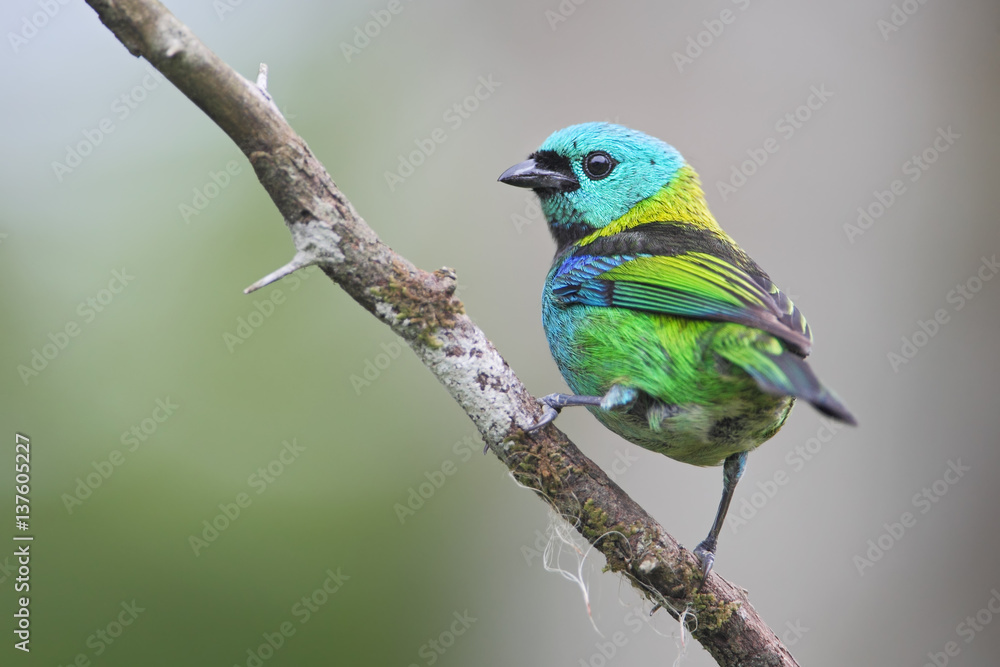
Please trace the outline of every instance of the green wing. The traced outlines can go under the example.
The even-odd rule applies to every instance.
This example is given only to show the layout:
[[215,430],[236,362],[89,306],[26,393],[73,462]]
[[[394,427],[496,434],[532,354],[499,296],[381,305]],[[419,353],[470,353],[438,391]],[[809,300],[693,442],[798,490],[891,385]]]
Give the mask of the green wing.
[[552,280],[553,294],[565,304],[578,303],[609,306],[695,318],[739,323],[768,332],[785,341],[792,350],[803,356],[809,353],[811,346],[811,333],[805,319],[786,296],[765,277],[756,277],[722,259],[706,253],[690,252],[671,256],[621,256],[609,257],[587,256],[573,257],[560,266]]

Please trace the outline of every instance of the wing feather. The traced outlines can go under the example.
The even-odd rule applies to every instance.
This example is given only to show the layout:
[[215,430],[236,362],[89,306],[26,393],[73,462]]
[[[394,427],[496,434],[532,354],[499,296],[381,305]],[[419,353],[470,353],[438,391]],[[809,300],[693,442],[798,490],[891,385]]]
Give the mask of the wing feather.
[[569,258],[560,265],[552,280],[552,292],[561,303],[617,307],[687,317],[739,323],[771,333],[786,343],[790,349],[803,356],[810,352],[811,334],[805,320],[789,299],[765,276],[755,276],[725,260],[703,252],[687,252],[674,255],[629,255],[599,256],[577,255]]

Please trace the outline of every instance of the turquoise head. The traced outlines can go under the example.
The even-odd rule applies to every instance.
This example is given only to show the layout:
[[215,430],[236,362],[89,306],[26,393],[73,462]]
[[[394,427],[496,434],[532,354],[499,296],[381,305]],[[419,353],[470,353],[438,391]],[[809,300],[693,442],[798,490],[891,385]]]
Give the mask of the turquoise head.
[[554,133],[525,161],[510,168],[500,176],[499,181],[515,186],[532,188],[537,193],[552,232],[561,247],[565,241],[583,236],[615,221],[640,202],[654,195],[675,178],[686,163],[679,152],[667,143],[638,131],[611,123],[593,122],[567,127]]

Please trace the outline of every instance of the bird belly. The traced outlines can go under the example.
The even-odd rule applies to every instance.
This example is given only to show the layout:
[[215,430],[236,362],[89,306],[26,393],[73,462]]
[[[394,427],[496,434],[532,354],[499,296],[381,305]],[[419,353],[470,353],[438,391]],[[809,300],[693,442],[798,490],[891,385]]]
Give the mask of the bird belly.
[[603,425],[630,442],[680,461],[701,466],[719,465],[730,454],[754,449],[775,434],[790,413],[794,398],[764,393],[746,372],[722,358],[712,349],[719,328],[739,325],[690,319],[616,308],[573,305],[566,308],[543,296],[543,324],[554,359],[571,390],[578,395],[602,396],[615,384],[639,389],[639,397],[628,409],[604,410],[598,407],[588,408]]

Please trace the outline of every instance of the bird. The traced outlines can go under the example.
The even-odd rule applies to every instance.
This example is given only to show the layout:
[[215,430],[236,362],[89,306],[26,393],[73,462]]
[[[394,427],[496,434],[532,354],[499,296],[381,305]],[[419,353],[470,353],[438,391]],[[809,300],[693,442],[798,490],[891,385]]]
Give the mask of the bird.
[[745,471],[748,453],[777,434],[798,398],[832,419],[856,426],[857,420],[834,392],[823,385],[805,360],[812,347],[812,332],[802,313],[720,226],[710,211],[696,171],[674,147],[655,137],[617,124],[594,122],[569,126],[550,135],[527,159],[501,173],[500,183],[535,191],[557,249],[542,292],[542,324],[553,358],[572,394],[555,393],[542,397],[543,417],[525,431],[534,431],[553,421],[564,407],[584,406],[608,429],[632,443],[686,464],[723,467],[723,493],[710,531],[695,549],[704,583],[715,561],[719,536],[738,481]]

